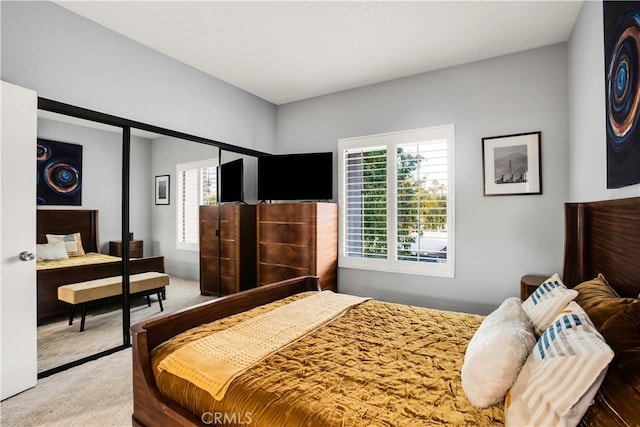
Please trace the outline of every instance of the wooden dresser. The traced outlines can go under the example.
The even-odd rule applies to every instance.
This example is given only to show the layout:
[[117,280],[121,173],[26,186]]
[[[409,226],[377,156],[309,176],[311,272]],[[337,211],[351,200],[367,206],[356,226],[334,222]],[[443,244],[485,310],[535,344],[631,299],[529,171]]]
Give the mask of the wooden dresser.
[[260,204],[257,208],[257,231],[258,287],[289,278],[305,275],[318,275],[323,289],[337,290],[338,217],[337,204],[333,203],[278,203]]
[[[227,295],[251,288],[256,286],[256,205],[228,204],[210,206],[200,206],[199,228],[200,236],[200,290],[202,295]],[[220,221],[218,221],[218,207],[220,211]]]

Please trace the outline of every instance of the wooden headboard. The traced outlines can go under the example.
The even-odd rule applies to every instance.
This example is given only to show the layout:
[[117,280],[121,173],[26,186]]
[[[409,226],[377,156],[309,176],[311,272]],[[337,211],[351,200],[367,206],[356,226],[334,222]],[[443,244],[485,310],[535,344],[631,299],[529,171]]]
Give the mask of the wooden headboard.
[[599,273],[603,274],[609,283],[621,296],[637,298],[640,291],[640,197],[584,203],[565,203],[565,250],[563,280],[568,286],[572,287],[584,281],[592,279]]
[[47,243],[46,234],[70,234],[79,232],[81,234],[82,244],[85,252],[99,252],[98,223],[98,210],[59,210],[37,209],[37,243]]

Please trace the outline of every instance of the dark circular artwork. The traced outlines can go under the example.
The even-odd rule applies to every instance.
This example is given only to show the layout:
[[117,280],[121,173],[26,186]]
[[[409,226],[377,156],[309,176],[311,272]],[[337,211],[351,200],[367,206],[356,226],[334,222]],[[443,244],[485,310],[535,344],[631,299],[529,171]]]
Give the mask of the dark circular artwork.
[[81,205],[81,192],[82,146],[74,144],[38,139],[37,152],[37,205]]
[[47,184],[51,189],[58,193],[67,194],[71,194],[79,188],[80,176],[78,170],[72,166],[68,164],[60,162],[56,162],[48,165],[45,169],[44,177]]
[[616,188],[640,182],[640,126],[639,122],[640,110],[640,10],[637,2],[604,2],[605,36],[606,120],[607,155],[607,188]]

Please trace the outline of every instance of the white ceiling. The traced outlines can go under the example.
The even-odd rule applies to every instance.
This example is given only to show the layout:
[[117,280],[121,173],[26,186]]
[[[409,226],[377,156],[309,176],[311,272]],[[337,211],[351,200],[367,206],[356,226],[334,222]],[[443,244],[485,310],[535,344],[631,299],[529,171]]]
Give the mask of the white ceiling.
[[59,5],[154,49],[277,105],[420,73],[566,41],[569,37],[581,7],[582,1],[559,1],[54,1]]

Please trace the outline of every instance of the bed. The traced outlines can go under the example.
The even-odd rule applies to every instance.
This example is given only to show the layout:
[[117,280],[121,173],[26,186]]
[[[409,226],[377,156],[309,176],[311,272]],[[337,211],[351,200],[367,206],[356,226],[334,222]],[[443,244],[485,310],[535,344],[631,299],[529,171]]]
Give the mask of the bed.
[[[162,365],[188,343],[230,330],[238,325],[319,293],[317,277],[301,277],[253,289],[132,326],[133,356],[134,425],[154,426],[185,425],[503,425],[508,404],[499,403],[483,408],[472,407],[462,389],[460,375],[465,350],[487,318],[473,314],[446,312],[374,301],[361,302],[337,318],[268,356],[227,383],[216,398],[204,391],[208,387],[170,372]],[[639,316],[627,313],[630,307],[637,308],[640,289],[640,197],[589,203],[568,203],[565,207],[565,260],[563,279],[581,305],[598,320],[596,325],[606,338],[612,337],[611,347],[615,354],[601,385],[593,390],[595,403],[589,406],[580,421],[581,425],[639,425],[640,420],[637,409],[640,405],[640,339],[638,335]],[[607,278],[612,296],[602,297],[593,282],[600,274]],[[420,356],[418,360],[405,357],[407,353]],[[610,318],[624,325],[611,325]],[[350,348],[356,346],[356,356]]]
[[[99,243],[98,210],[66,210],[37,209],[37,244],[47,243],[47,234],[62,235],[80,233],[82,246],[87,256],[74,257],[64,260],[65,264],[61,264],[54,261],[37,262],[37,316],[38,324],[42,324],[48,319],[63,315],[68,315],[70,308],[68,304],[58,300],[58,286],[101,278],[122,275],[122,263],[120,258],[99,254]],[[130,270],[131,274],[153,271],[164,272],[164,257],[150,257],[130,260]]]

